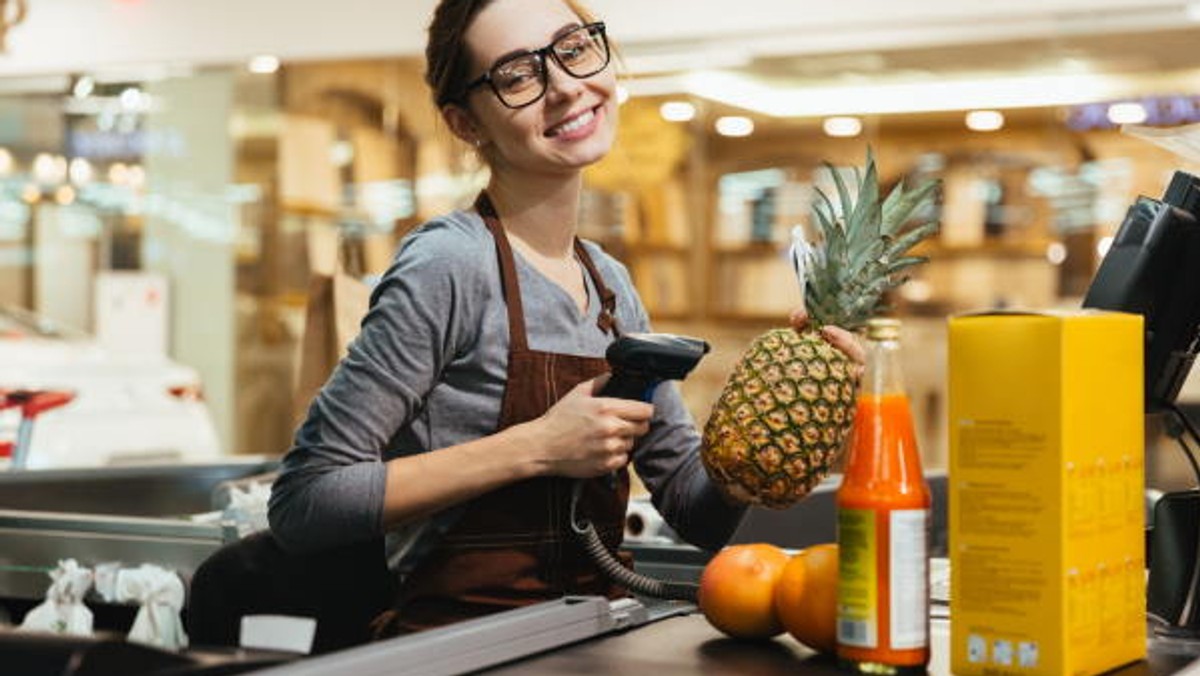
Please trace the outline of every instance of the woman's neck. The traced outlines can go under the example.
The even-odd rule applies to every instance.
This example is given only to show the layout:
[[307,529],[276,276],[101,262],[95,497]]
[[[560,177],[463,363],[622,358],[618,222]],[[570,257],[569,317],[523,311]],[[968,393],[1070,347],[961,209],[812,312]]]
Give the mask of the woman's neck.
[[494,205],[508,234],[538,254],[550,259],[568,258],[573,255],[573,244],[577,231],[581,185],[581,176],[564,179],[559,177],[549,180],[539,180],[526,175],[509,177],[493,175],[486,190]]

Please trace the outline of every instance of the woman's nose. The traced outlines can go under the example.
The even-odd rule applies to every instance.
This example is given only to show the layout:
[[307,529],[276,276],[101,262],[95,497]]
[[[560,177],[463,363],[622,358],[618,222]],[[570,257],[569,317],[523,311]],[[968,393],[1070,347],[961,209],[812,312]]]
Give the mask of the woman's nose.
[[565,99],[574,98],[583,87],[582,80],[569,74],[552,58],[546,58],[546,97],[553,99]]

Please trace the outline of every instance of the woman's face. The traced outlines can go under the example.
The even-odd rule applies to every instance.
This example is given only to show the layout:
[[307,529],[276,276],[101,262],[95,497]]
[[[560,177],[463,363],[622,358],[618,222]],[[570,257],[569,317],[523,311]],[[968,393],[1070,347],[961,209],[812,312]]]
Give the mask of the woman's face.
[[[578,79],[564,72],[552,58],[545,58],[548,80],[545,95],[533,104],[517,109],[506,108],[488,85],[480,86],[469,92],[467,102],[475,121],[475,134],[484,144],[483,151],[495,171],[510,168],[541,173],[574,172],[603,158],[611,148],[615,135],[617,101],[615,68],[612,64],[590,77]],[[567,31],[584,23],[562,0],[495,0],[478,14],[464,37],[476,69],[470,74],[473,79],[486,72],[500,59],[518,51],[533,51],[543,48]]]

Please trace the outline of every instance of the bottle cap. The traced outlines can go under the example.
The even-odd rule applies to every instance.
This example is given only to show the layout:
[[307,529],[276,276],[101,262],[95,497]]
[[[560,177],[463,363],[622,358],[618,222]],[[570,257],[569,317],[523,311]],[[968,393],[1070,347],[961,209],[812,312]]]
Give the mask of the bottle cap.
[[892,318],[873,318],[868,320],[866,327],[866,336],[868,340],[874,340],[878,341],[887,340],[898,340],[900,336],[900,330],[901,324],[900,320]]

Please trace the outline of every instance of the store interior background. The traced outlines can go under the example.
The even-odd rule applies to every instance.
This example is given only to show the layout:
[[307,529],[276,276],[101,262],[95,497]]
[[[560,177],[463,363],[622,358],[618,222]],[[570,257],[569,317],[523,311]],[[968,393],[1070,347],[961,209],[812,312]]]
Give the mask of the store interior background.
[[[905,368],[927,467],[946,466],[945,321],[949,314],[983,309],[1077,307],[1107,242],[1137,194],[1160,195],[1173,169],[1198,170],[1167,150],[1121,132],[1122,121],[1172,128],[1200,120],[1200,3],[1147,0],[1050,0],[797,3],[793,0],[591,0],[619,46],[626,100],[615,154],[588,172],[582,231],[628,264],[658,330],[703,336],[716,348],[681,389],[701,423],[743,347],[762,329],[781,323],[801,297],[785,252],[792,226],[808,226],[813,187],[831,185],[824,161],[841,168],[861,163],[868,143],[877,154],[885,186],[904,176],[942,178],[941,235],[920,250],[931,261],[892,299],[904,328]],[[315,232],[337,231],[345,270],[366,277],[384,271],[401,236],[424,219],[469,202],[486,177],[467,147],[452,140],[433,112],[423,80],[421,50],[432,0],[300,3],[277,0],[28,0],[28,15],[8,32],[0,75],[0,304],[32,309],[54,322],[92,331],[94,280],[106,270],[137,270],[162,274],[170,290],[167,353],[199,370],[223,442],[230,453],[277,454],[287,449],[295,421],[292,402]],[[1152,482],[1166,489],[1191,482],[1184,460],[1149,421],[1147,462]],[[1182,403],[1200,405],[1200,380],[1186,385]]]

